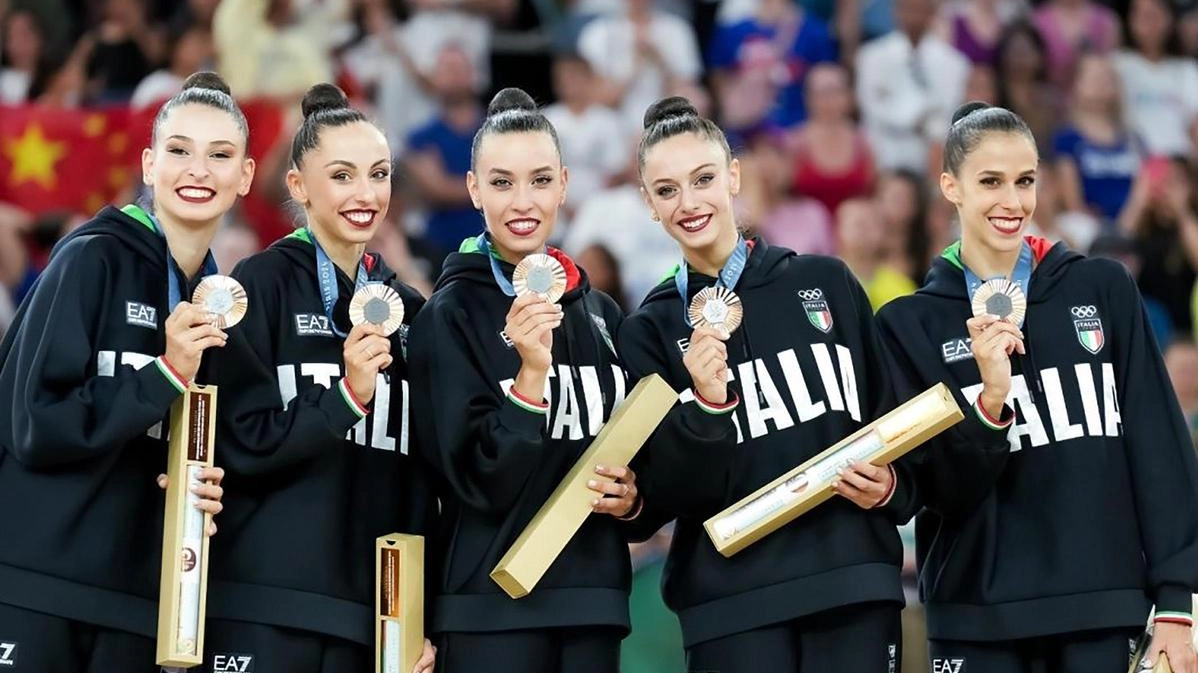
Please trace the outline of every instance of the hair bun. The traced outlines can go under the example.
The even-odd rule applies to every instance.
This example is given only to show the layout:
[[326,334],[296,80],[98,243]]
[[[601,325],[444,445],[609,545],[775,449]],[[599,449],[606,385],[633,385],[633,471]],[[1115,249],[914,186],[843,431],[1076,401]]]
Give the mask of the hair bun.
[[311,87],[304,96],[301,106],[303,117],[307,118],[321,111],[350,108],[350,102],[342,90],[333,84],[321,83]]
[[231,95],[231,91],[228,85],[221,76],[214,72],[208,71],[201,71],[192,74],[185,80],[182,86],[182,90],[186,90],[195,88],[215,90],[223,93],[227,95]]
[[643,125],[646,130],[656,124],[671,118],[680,117],[699,117],[699,113],[689,100],[680,96],[673,96],[659,100],[648,108],[643,119]]
[[979,101],[972,101],[963,104],[954,112],[950,126],[955,124],[975,111],[986,109],[992,107],[990,104]]
[[487,116],[491,117],[510,110],[518,110],[537,111],[537,105],[530,95],[520,88],[509,87],[501,90],[493,97],[487,109]]

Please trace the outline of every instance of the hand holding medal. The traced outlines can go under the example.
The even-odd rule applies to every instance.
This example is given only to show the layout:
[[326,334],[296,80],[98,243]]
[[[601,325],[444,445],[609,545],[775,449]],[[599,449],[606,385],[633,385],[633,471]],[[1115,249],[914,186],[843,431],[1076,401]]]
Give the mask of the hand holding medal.
[[695,295],[688,307],[687,315],[694,328],[687,351],[682,361],[690,374],[696,394],[708,403],[723,404],[727,402],[727,351],[726,342],[732,332],[738,328],[743,318],[743,306],[735,293],[727,288],[712,286],[703,289]]
[[188,381],[194,379],[199,369],[203,351],[212,347],[223,347],[227,341],[227,335],[224,330],[236,324],[245,316],[248,306],[245,290],[237,281],[229,277],[213,274],[204,277],[195,290],[192,302],[178,302],[164,324],[166,335],[165,359],[180,377]]
[[351,299],[348,309],[349,320],[353,326],[343,345],[346,384],[362,404],[368,404],[374,397],[378,373],[390,367],[393,361],[390,337],[402,324],[405,310],[402,299],[394,289],[381,282],[371,282],[360,285]]

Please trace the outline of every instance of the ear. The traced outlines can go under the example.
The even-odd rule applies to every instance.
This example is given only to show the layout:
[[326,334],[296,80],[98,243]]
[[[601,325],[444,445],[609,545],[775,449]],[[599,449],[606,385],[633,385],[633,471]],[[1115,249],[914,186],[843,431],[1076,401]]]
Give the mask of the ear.
[[249,192],[252,184],[256,169],[256,162],[251,158],[246,158],[243,163],[242,172],[242,180],[237,193],[242,197],[246,196]]
[[299,171],[293,168],[288,171],[286,175],[286,182],[291,198],[306,208],[309,202]]
[[473,206],[477,211],[482,209],[478,182],[475,174],[472,170],[467,172],[466,177],[466,184],[468,192]]
[[153,181],[152,177],[154,162],[154,154],[152,148],[144,148],[141,157],[142,171],[142,180],[144,185],[149,186],[153,186]]
[[560,174],[562,186],[559,207],[565,206],[568,194],[568,184],[569,172],[567,166],[562,166]]
[[729,177],[730,191],[732,196],[738,196],[741,186],[741,166],[738,158],[733,158],[729,164]]
[[940,188],[943,196],[955,206],[960,207],[961,203],[961,199],[958,182],[953,175],[947,172],[943,172],[940,177]]
[[660,219],[654,208],[648,191],[642,185],[639,189],[639,191],[643,201],[650,213],[651,218],[655,221],[660,221]]

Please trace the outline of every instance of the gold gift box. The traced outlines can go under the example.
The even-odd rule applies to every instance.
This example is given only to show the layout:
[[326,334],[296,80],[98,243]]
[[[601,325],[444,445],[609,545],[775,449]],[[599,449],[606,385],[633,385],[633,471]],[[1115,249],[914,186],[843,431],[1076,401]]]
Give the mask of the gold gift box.
[[376,538],[376,581],[378,589],[375,613],[375,673],[410,673],[423,652],[424,632],[424,537],[415,535],[391,534]]
[[211,514],[194,509],[200,498],[191,492],[188,486],[199,483],[197,471],[213,465],[217,401],[217,387],[193,384],[172,406],[169,431],[168,476],[163,537],[156,662],[159,666],[188,668],[202,663],[206,598],[209,541],[206,532],[211,520]]
[[594,472],[595,465],[624,466],[629,463],[678,399],[678,394],[659,375],[653,374],[640,380],[625,400],[613,414],[587,450],[575,464],[490,574],[491,578],[512,598],[521,598],[531,592],[537,583],[592,512],[592,502],[600,495],[587,487],[588,480],[613,481]]
[[942,382],[918,395],[804,463],[774,480],[706,521],[705,528],[716,549],[725,557],[730,557],[833,496],[832,484],[836,469],[853,461],[862,460],[878,465],[888,464],[963,419],[963,414],[947,386]]

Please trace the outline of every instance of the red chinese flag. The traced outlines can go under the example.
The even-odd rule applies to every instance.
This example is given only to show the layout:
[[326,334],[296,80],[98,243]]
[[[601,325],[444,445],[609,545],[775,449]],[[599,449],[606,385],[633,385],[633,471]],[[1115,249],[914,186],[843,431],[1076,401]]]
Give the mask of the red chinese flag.
[[14,204],[36,215],[49,211],[65,209],[88,214],[95,212],[108,203],[136,177],[140,153],[147,140],[130,131],[142,125],[134,122],[136,114],[123,107],[96,109],[61,109],[32,106],[0,107],[0,199]]

